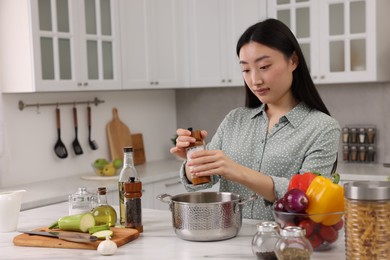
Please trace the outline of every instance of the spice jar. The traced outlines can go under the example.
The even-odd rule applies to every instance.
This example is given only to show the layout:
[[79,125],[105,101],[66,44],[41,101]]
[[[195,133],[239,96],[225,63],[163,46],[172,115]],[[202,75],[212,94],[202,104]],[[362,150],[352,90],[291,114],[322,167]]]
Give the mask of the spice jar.
[[136,229],[140,232],[143,232],[142,217],[141,197],[142,195],[142,183],[138,180],[136,181],[135,177],[130,177],[129,182],[124,182],[124,196],[125,218],[125,228],[132,228]]
[[342,142],[344,143],[348,143],[349,141],[349,129],[348,127],[344,127],[342,131],[343,132],[342,135]]
[[367,131],[367,143],[372,144],[375,142],[375,137],[376,133],[375,128],[368,128]]
[[277,260],[275,252],[275,246],[277,242],[280,238],[279,231],[279,226],[276,222],[270,221],[264,221],[264,222],[257,224],[257,231],[252,240],[252,251],[256,258],[260,260]]
[[343,148],[343,161],[349,161],[349,149],[348,145],[344,145]]
[[367,260],[378,259],[388,259],[390,252],[390,227],[389,223],[390,217],[390,182],[370,181],[356,181],[354,182],[349,182],[344,185],[345,191],[345,196],[346,214],[345,212],[346,256],[346,260],[353,259]]
[[[187,161],[191,160],[191,156],[193,152],[204,150],[204,144],[203,139],[201,135],[201,131],[199,130],[192,130],[192,128],[188,128],[191,132],[191,137],[195,138],[197,142],[193,143],[190,143],[190,144],[186,150],[187,156]],[[211,181],[211,179],[209,176],[205,176],[195,177],[191,176],[191,181],[193,185],[197,185],[207,183]]]
[[294,260],[298,259],[303,260],[310,260],[313,250],[310,242],[305,236],[305,230],[300,227],[294,226],[288,226],[281,230],[281,238],[275,246],[275,250],[278,260]]
[[357,146],[351,146],[350,149],[350,160],[353,161],[357,161],[358,157],[357,159],[358,150],[357,152]]
[[364,146],[359,146],[359,155],[358,157],[360,162],[365,162],[366,160],[366,147]]
[[357,132],[357,128],[351,128],[350,133],[350,143],[357,143],[358,136]]

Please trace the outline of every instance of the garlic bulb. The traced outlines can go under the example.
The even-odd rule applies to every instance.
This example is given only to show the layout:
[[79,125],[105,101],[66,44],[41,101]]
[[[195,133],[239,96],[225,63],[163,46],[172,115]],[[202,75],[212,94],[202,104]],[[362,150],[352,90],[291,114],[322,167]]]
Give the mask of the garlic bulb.
[[109,236],[106,236],[106,239],[99,244],[97,250],[101,255],[112,255],[116,252],[117,248],[117,246],[115,242],[111,241]]

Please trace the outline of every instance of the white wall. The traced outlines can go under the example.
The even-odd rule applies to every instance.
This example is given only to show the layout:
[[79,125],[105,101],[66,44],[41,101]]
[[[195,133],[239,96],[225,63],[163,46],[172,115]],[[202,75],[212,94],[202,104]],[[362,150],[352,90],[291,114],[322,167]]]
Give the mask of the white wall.
[[[176,131],[176,114],[174,90],[160,90],[148,91],[91,92],[71,93],[17,94],[2,94],[0,101],[0,187],[5,187],[79,174],[92,174],[91,162],[100,157],[109,158],[109,151],[106,133],[106,124],[112,120],[112,108],[116,107],[119,112],[119,117],[130,129],[132,133],[141,132],[143,136],[147,161],[161,160],[170,157],[169,150],[171,144],[170,139]],[[92,105],[92,139],[96,140],[99,146],[98,150],[94,151],[89,148],[88,139],[86,105],[78,105],[79,141],[85,154],[75,156],[71,145],[75,137],[73,121],[72,106],[60,106],[61,116],[62,140],[66,145],[69,156],[65,159],[59,159],[54,152],[54,145],[57,139],[57,135],[55,115],[55,107],[41,107],[38,112],[36,108],[26,108],[21,112],[17,106],[20,99],[27,103],[68,102],[89,100],[93,100],[96,96],[106,102],[97,106]],[[1,120],[3,116],[3,125]]]

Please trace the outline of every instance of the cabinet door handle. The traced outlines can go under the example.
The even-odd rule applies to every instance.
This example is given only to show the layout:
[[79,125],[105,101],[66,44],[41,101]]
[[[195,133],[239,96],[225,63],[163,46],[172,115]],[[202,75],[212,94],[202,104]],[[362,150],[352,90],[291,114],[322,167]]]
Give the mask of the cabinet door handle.
[[182,181],[178,180],[177,181],[170,183],[165,184],[165,187],[168,188],[172,186],[174,186],[182,183],[180,182]]
[[78,81],[77,86],[82,86],[82,84],[83,83],[79,82]]
[[232,79],[228,79],[228,82],[231,83],[232,81]]
[[224,83],[225,83],[225,79],[222,79],[221,82]]
[[88,86],[88,82],[84,82],[83,85],[84,86]]

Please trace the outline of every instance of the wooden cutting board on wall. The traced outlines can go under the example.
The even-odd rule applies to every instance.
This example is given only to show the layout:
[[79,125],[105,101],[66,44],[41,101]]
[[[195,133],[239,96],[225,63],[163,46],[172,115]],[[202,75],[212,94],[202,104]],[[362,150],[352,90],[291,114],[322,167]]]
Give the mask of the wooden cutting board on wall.
[[133,146],[133,153],[134,165],[144,164],[146,160],[145,155],[143,139],[143,135],[140,133],[131,134],[129,127],[125,123],[120,120],[117,109],[113,107],[113,118],[107,125],[107,134],[110,152],[111,160],[118,158],[123,159],[123,147]]
[[130,130],[127,125],[120,120],[119,117],[117,108],[113,108],[113,119],[108,123],[106,127],[109,146],[110,150],[111,160],[118,159],[123,159],[123,148],[127,146],[132,146],[132,139]]
[[[35,247],[60,248],[86,249],[96,250],[98,246],[102,240],[96,241],[97,242],[79,243],[62,240],[57,238],[40,236],[34,235],[25,234],[21,234],[14,237],[13,241],[14,245],[18,246]],[[124,228],[110,228],[113,230],[114,234],[111,240],[115,242],[117,245],[119,247],[139,237],[139,233],[136,229]],[[46,228],[39,228],[34,231],[51,231]],[[56,230],[50,230],[53,231],[58,231]]]

